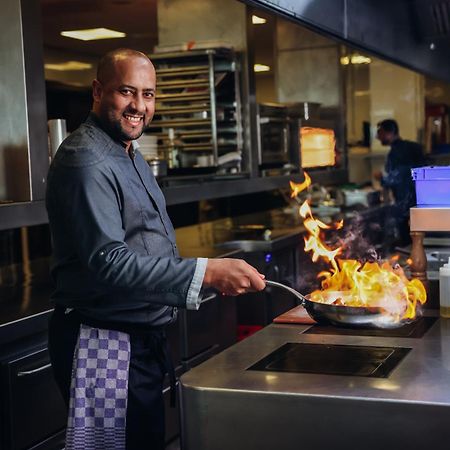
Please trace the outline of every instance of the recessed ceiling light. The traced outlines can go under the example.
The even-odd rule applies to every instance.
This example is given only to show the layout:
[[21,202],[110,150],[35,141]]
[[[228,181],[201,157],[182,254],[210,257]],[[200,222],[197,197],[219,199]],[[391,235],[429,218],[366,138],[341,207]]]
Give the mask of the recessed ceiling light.
[[256,24],[255,25],[260,24],[264,24],[268,21],[264,18],[260,17],[256,15],[252,15],[252,24]]
[[52,70],[63,71],[67,71],[86,70],[92,68],[92,64],[78,61],[66,61],[68,62],[60,63],[47,63],[44,65],[45,69]]
[[270,71],[270,66],[262,64],[254,64],[254,72],[266,72]]
[[67,31],[63,31],[59,34],[66,37],[77,39],[85,41],[94,40],[107,39],[118,38],[122,38],[126,36],[126,33],[121,32],[105,28],[95,28],[91,29],[84,29]]
[[370,64],[372,61],[370,57],[368,57],[358,54],[354,54],[350,56],[344,56],[340,58],[340,61],[341,65],[358,64]]
[[371,59],[371,58],[358,54],[356,54],[351,56],[350,61],[353,64],[370,64],[372,60]]

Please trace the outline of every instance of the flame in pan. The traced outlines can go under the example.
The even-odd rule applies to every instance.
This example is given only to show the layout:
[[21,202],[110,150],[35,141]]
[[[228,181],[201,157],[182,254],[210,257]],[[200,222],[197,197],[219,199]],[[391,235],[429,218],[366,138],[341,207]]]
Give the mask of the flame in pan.
[[[383,309],[392,320],[397,321],[415,318],[417,305],[426,302],[426,291],[421,281],[417,279],[408,280],[403,270],[397,263],[398,257],[393,256],[390,261],[362,263],[354,259],[346,260],[337,258],[342,253],[343,247],[333,249],[327,246],[323,239],[323,230],[338,229],[343,228],[343,221],[328,225],[314,218],[307,199],[299,208],[299,214],[304,220],[304,225],[308,233],[305,239],[305,252],[311,252],[312,261],[317,262],[320,258],[330,264],[330,270],[320,272],[318,277],[322,278],[321,289],[312,292],[310,297],[314,301],[336,305],[362,307],[378,307]],[[305,172],[305,182],[298,184],[291,182],[292,197],[296,197],[300,192],[308,187],[312,183],[310,178]]]

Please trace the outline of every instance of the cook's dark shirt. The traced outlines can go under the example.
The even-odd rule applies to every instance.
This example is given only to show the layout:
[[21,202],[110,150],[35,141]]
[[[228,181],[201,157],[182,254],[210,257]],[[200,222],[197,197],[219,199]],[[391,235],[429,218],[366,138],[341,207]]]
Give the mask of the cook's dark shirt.
[[411,169],[417,167],[423,166],[426,162],[423,152],[422,147],[417,143],[401,139],[397,139],[391,144],[391,148],[387,156],[385,167],[386,174],[382,179],[382,185],[391,189],[397,206],[401,212],[409,215],[409,208],[416,205],[416,199],[414,183],[411,174]]
[[180,259],[176,246],[174,230],[166,211],[165,199],[141,153],[132,151],[130,156],[119,142],[114,141],[101,127],[97,118],[92,112],[87,120],[62,143],[57,152],[49,170],[46,201],[53,244],[53,262],[51,272],[57,287],[51,297],[56,304],[75,309],[86,316],[102,321],[155,326],[162,326],[174,320],[177,307],[186,307],[198,298],[206,264],[204,259]]

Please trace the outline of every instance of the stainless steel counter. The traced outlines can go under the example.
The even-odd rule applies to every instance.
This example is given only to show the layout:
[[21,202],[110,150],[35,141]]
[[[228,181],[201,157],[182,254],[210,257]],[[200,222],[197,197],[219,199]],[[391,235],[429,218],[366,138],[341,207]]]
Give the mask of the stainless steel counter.
[[[271,325],[187,373],[181,379],[181,396],[183,408],[183,436],[186,450],[256,449],[261,450],[320,449],[400,449],[448,448],[447,429],[450,423],[450,320],[439,319],[423,337],[418,339],[383,337],[302,334],[310,325]],[[297,373],[250,371],[246,369],[287,342],[404,347],[412,349],[387,378],[378,378]]]

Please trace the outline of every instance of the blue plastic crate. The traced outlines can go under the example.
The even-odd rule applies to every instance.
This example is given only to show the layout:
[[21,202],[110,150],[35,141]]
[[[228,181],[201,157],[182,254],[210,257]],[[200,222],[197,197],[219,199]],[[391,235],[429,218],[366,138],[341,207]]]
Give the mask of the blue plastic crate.
[[418,206],[450,206],[450,166],[428,166],[426,167],[414,168],[411,170],[413,179],[415,183],[415,187]]

